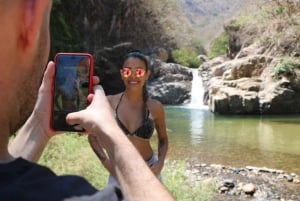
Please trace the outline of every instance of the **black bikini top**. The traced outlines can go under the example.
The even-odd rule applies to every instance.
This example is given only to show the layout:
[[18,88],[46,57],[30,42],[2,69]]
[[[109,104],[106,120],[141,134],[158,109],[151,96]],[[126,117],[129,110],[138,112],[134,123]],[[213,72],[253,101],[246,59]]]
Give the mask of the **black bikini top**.
[[152,137],[154,129],[154,124],[153,119],[149,118],[149,114],[150,114],[149,110],[146,106],[146,104],[143,105],[145,105],[144,110],[144,117],[142,125],[133,132],[131,133],[127,128],[121,121],[118,116],[118,108],[121,102],[124,92],[121,96],[118,104],[115,111],[116,113],[116,118],[117,122],[120,127],[124,132],[126,135],[135,136],[144,139],[149,139]]

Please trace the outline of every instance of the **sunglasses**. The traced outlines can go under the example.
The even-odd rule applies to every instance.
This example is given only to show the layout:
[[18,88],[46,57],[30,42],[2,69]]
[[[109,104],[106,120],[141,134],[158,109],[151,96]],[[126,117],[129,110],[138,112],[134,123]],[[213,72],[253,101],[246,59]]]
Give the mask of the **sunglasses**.
[[[132,75],[132,71],[134,71],[130,68],[126,67],[122,69],[122,71],[123,77],[127,78]],[[136,70],[135,68],[135,73],[136,77],[143,77],[145,74],[146,70],[142,68],[137,68]]]

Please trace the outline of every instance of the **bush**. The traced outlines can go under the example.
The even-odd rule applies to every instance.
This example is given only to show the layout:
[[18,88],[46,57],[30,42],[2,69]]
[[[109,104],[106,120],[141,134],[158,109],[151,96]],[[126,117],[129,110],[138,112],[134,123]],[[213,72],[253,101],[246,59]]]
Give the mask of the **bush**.
[[208,56],[209,59],[215,58],[215,57],[227,54],[229,47],[229,37],[224,31],[222,34],[213,40],[210,46],[210,50]]
[[286,58],[280,63],[276,65],[272,72],[272,76],[274,79],[278,79],[283,75],[289,77],[290,77],[295,75],[294,69],[296,68],[300,68],[300,64],[290,59]]
[[185,47],[180,49],[174,50],[173,50],[171,54],[174,61],[179,64],[185,66],[192,68],[197,68],[200,66],[201,62],[199,58],[197,58],[198,54],[197,53],[194,49],[194,48],[189,47]]

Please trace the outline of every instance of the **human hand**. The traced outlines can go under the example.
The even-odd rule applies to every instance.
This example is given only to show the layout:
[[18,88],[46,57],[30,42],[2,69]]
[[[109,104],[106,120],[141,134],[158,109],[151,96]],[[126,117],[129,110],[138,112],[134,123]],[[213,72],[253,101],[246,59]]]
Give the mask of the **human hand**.
[[152,164],[149,166],[151,170],[154,174],[155,175],[158,177],[160,174],[162,169],[162,165],[160,165],[159,161],[156,161],[156,162]]
[[[38,97],[32,115],[32,120],[38,122],[38,124],[32,124],[35,125],[39,125],[41,129],[42,129],[44,134],[50,138],[55,135],[60,133],[62,132],[55,131],[50,127],[51,107],[52,93],[52,89],[54,78],[55,66],[54,62],[50,61],[48,64],[44,74],[42,82],[38,92]],[[95,85],[99,83],[99,79],[97,76],[93,76],[93,85]]]
[[105,146],[105,142],[107,136],[115,134],[111,132],[114,128],[118,128],[116,121],[115,121],[112,109],[106,97],[103,88],[99,85],[94,86],[94,94],[90,94],[88,97],[88,101],[90,102],[89,106],[85,109],[77,112],[67,114],[66,120],[68,124],[73,125],[77,124],[81,128],[85,129],[87,133],[96,134],[103,143],[102,145]]
[[9,147],[9,152],[15,157],[22,157],[28,160],[36,162],[40,157],[50,138],[51,137],[58,133],[53,131],[50,127],[50,119],[51,95],[52,97],[51,91],[54,73],[54,62],[49,62],[45,71],[41,85],[39,89],[36,103],[32,113],[25,123],[18,131],[15,138]]
[[[50,61],[48,65],[44,74],[42,82],[38,92],[38,97],[34,109],[32,113],[25,123],[18,131],[16,134],[16,137],[10,145],[9,150],[12,155],[16,157],[22,157],[28,160],[33,161],[37,161],[42,153],[46,145],[51,137],[62,132],[53,131],[50,127],[51,107],[52,92],[52,88],[54,72],[54,63]],[[99,78],[94,76],[93,79],[93,84],[99,84]]]
[[46,70],[45,70],[42,82],[38,92],[38,97],[33,111],[31,115],[31,120],[37,122],[37,124],[31,124],[34,125],[38,125],[44,134],[50,138],[51,137],[59,133],[52,130],[50,127],[51,105],[52,93],[52,91],[51,93],[52,88],[54,73],[55,71],[54,62],[50,61],[47,66]]

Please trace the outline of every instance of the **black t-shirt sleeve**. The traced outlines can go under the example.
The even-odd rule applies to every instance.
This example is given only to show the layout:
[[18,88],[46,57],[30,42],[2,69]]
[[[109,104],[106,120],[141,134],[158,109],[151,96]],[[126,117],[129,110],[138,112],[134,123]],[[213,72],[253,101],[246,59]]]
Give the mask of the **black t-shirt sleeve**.
[[108,186],[102,190],[90,196],[82,196],[74,197],[67,199],[63,200],[66,201],[127,201],[129,200],[125,199],[119,187],[111,185]]
[[120,201],[124,199],[120,189],[116,186],[108,186],[102,190],[99,191],[85,179],[79,176],[71,175],[58,176],[48,168],[37,164],[32,163],[21,158],[19,158],[12,162],[7,164],[0,164],[0,200],[7,201],[56,201],[81,199],[103,201]]

